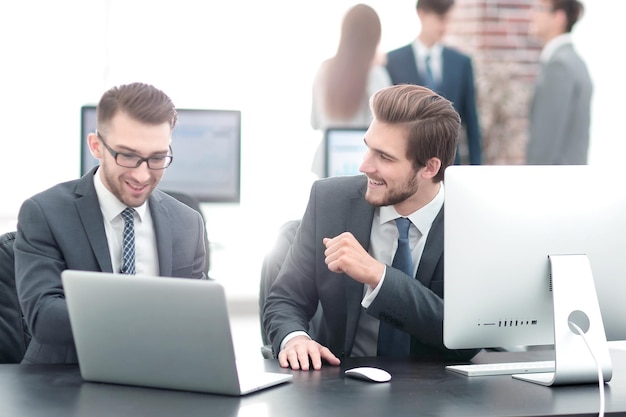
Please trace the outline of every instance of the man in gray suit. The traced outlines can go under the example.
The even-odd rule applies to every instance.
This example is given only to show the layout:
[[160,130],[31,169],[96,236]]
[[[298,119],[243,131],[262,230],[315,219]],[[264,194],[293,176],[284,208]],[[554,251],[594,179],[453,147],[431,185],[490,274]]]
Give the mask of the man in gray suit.
[[[155,188],[173,159],[170,143],[172,131],[177,122],[176,110],[169,97],[159,90],[147,84],[134,83],[112,88],[103,95],[98,105],[97,131],[87,137],[91,152],[101,164],[79,179],[59,184],[26,200],[19,211],[15,253],[16,284],[19,298],[32,338],[22,363],[77,363],[77,357],[60,275],[66,269],[144,274],[205,279],[204,224],[199,213]],[[135,233],[123,234],[124,223],[121,212],[130,211],[127,227]],[[123,244],[134,249],[134,256],[123,256]]]
[[[322,179],[313,184],[309,202],[291,248],[265,302],[263,313],[263,324],[281,366],[304,370],[319,369],[323,361],[337,366],[343,356],[378,356],[379,327],[390,326],[406,337],[406,357],[429,358],[470,359],[477,350],[451,351],[443,346],[443,170],[454,162],[460,119],[450,102],[425,87],[413,85],[398,85],[379,90],[370,100],[374,118],[364,138],[368,149],[360,169],[365,175]],[[410,274],[391,266],[400,231],[396,227],[398,217],[410,219],[408,236],[412,266]],[[309,321],[318,307],[318,301],[322,304],[323,319],[313,341],[307,333]]]
[[592,83],[586,65],[574,49],[570,32],[583,13],[583,6],[578,0],[537,0],[532,19],[532,30],[544,45],[540,58],[540,67],[531,104],[529,118],[529,139],[526,152],[526,164],[565,165],[587,164],[588,158],[590,119],[590,108],[592,93]]

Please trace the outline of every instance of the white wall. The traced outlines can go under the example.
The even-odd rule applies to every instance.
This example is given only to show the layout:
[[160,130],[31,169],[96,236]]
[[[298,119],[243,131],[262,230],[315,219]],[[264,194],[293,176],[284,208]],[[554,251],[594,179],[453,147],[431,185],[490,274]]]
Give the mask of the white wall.
[[[272,244],[277,227],[288,219],[301,217],[313,177],[308,167],[320,136],[309,128],[310,85],[317,65],[335,51],[341,17],[353,1],[331,0],[304,3],[290,0],[200,2],[195,0],[162,1],[158,0],[34,0],[27,2],[14,1],[3,5],[3,23],[0,27],[0,54],[3,63],[0,67],[0,121],[3,128],[3,157],[0,166],[0,232],[14,229],[18,208],[25,198],[56,183],[77,178],[79,170],[79,111],[81,104],[96,103],[103,91],[113,85],[134,81],[151,82],[171,96],[178,107],[242,109],[242,200],[240,205],[205,205],[210,238],[216,245],[213,275],[255,294],[261,258]],[[587,1],[587,14],[575,34],[579,48],[588,61],[596,87],[594,106],[591,163],[617,162],[624,152],[620,118],[611,95],[623,93],[623,64],[617,65],[614,53],[601,52],[608,50],[619,51],[624,30],[617,19],[626,12],[626,2],[603,0]],[[418,29],[413,0],[365,0],[379,11],[383,25],[382,50],[389,50],[412,40]],[[240,220],[243,239],[234,238],[231,220]],[[247,265],[238,271],[232,269],[233,262]]]
[[622,113],[624,106],[619,104],[622,98],[626,97],[626,83],[624,79],[626,72],[626,61],[620,56],[626,31],[623,21],[623,17],[626,13],[626,2],[613,0],[585,0],[586,14],[574,31],[574,39],[579,51],[586,61],[594,84],[594,94],[592,104],[591,142],[589,160],[590,164],[597,165],[619,165],[623,162],[626,151],[626,133],[623,127]]

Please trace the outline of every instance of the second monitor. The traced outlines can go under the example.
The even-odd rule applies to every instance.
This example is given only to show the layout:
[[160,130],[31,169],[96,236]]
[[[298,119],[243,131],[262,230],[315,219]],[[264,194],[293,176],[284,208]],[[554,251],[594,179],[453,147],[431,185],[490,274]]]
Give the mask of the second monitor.
[[[240,202],[241,115],[239,110],[177,109],[178,117],[178,124],[174,129],[172,135],[172,146],[174,158],[172,165],[168,167],[159,185],[160,189],[187,194],[201,202],[234,203]],[[99,163],[91,154],[87,142],[87,135],[96,130],[96,106],[86,105],[81,108],[81,176]]]
[[363,140],[367,127],[361,128],[330,128],[326,130],[324,135],[325,149],[325,176],[329,177],[351,175],[356,175],[360,174],[359,169],[365,153],[368,149]]

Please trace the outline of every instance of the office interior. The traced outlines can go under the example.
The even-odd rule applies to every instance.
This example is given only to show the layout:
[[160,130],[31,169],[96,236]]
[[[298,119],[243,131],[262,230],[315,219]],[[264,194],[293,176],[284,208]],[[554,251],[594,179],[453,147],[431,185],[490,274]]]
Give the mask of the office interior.
[[[53,2],[37,0],[29,2],[10,2],[3,5],[4,20],[0,27],[2,64],[0,114],[4,132],[4,154],[0,168],[2,199],[0,206],[0,233],[15,230],[18,209],[24,199],[61,181],[76,179],[80,171],[80,106],[96,103],[103,91],[114,85],[136,81],[148,82],[164,90],[180,108],[238,109],[242,112],[241,195],[240,203],[203,203],[212,254],[210,275],[224,284],[237,325],[233,327],[236,348],[244,355],[259,355],[260,338],[257,301],[262,259],[272,246],[280,225],[302,215],[314,177],[309,168],[322,133],[310,129],[310,86],[318,64],[334,53],[343,12],[355,2],[347,0],[323,0],[306,5],[286,0],[210,2],[178,1],[64,0]],[[626,150],[621,131],[621,114],[617,98],[626,95],[624,61],[615,58],[612,51],[620,51],[623,27],[619,19],[626,11],[626,3],[607,0],[585,1],[586,15],[574,31],[575,44],[589,66],[594,86],[590,164],[619,164]],[[380,15],[383,30],[381,50],[387,51],[412,41],[419,29],[414,0],[372,0],[363,2],[372,5]]]

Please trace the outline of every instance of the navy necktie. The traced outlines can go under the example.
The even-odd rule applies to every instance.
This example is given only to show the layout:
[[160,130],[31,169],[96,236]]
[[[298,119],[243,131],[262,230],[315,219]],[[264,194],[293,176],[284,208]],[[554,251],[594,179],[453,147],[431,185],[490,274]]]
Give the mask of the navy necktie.
[[121,214],[124,221],[123,239],[122,258],[122,265],[120,271],[123,274],[135,275],[135,243],[134,220],[135,209],[128,207],[123,210]]
[[[399,330],[387,322],[381,321],[380,323],[378,339],[378,356],[408,357],[410,348],[410,335],[403,331]],[[411,277],[413,277],[413,266],[411,250],[410,248],[408,234],[411,221],[407,218],[401,217],[396,219],[396,225],[399,231],[398,246],[393,260],[392,267],[401,270]]]
[[425,77],[425,86],[434,91],[436,87],[436,85],[431,65],[431,56],[429,53],[425,58],[425,70],[426,68]]

